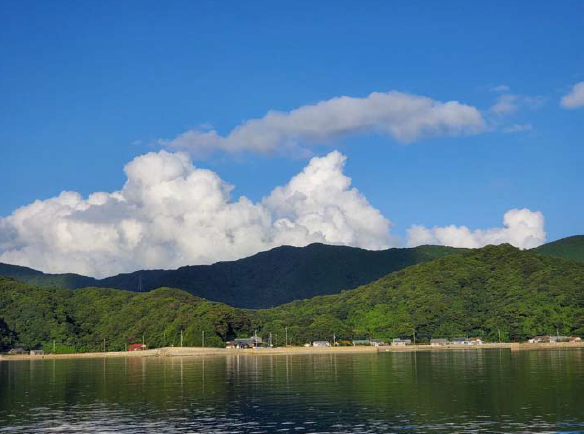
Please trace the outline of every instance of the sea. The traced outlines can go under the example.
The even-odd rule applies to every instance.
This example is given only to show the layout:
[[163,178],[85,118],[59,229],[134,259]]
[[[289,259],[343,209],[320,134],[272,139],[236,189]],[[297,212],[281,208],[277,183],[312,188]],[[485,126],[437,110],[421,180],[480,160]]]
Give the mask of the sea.
[[326,433],[584,433],[584,349],[512,351],[506,349],[478,350],[363,353],[359,354],[245,355],[186,357],[150,357],[6,361],[0,362],[0,433]]

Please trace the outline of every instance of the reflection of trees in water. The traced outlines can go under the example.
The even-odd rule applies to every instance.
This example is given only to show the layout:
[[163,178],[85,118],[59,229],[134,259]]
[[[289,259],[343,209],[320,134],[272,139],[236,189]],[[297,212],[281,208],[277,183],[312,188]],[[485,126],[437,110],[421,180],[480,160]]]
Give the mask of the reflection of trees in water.
[[512,352],[505,350],[411,352],[368,354],[328,354],[257,356],[142,358],[30,361],[0,363],[0,422],[11,412],[22,418],[31,417],[30,409],[46,406],[83,409],[96,403],[125,409],[145,418],[165,417],[180,410],[187,415],[209,409],[218,414],[255,419],[270,417],[301,418],[304,412],[327,414],[344,421],[375,420],[397,421],[404,418],[413,423],[422,424],[432,421],[460,421],[485,416],[498,421],[508,418],[525,423],[535,418],[556,420],[584,418],[580,405],[581,393],[584,388],[584,351],[578,350]]

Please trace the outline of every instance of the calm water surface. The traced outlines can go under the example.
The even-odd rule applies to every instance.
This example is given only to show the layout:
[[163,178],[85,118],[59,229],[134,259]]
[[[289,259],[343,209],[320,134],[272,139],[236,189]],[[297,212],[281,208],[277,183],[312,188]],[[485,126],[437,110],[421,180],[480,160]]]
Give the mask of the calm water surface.
[[584,432],[584,350],[512,352],[506,350],[404,353],[299,355],[291,356],[242,356],[193,358],[146,358],[0,362],[0,432],[187,433],[338,433],[505,432]]

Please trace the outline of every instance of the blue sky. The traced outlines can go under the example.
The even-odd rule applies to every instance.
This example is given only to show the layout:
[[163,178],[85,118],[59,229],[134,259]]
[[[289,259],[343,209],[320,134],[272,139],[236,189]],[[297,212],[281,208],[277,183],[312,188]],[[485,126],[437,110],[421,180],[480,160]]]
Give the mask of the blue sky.
[[[505,211],[524,208],[543,213],[548,241],[584,232],[584,207],[582,181],[584,109],[565,110],[559,100],[584,78],[584,3],[580,1],[404,2],[214,2],[154,2],[2,1],[0,19],[0,181],[3,185],[0,216],[7,216],[19,207],[58,195],[63,190],[77,191],[84,196],[94,192],[120,190],[126,178],[122,167],[136,156],[161,149],[158,140],[172,138],[206,123],[223,136],[244,121],[262,117],[270,110],[287,111],[340,96],[364,98],[373,92],[397,91],[441,101],[456,101],[479,109],[490,124],[487,130],[479,134],[419,138],[406,145],[387,135],[373,133],[353,134],[310,148],[317,157],[336,149],[347,156],[345,171],[355,186],[393,225],[393,234],[404,239],[409,225],[465,225],[472,229],[501,226]],[[296,153],[263,154],[251,151],[238,153],[218,152],[193,162],[198,167],[209,168],[235,187],[231,197],[245,196],[256,202],[299,172],[309,161]],[[489,111],[502,94],[516,95],[517,106],[514,112],[496,115]],[[492,89],[503,84],[510,89],[501,93]],[[514,128],[526,131],[504,132]]]

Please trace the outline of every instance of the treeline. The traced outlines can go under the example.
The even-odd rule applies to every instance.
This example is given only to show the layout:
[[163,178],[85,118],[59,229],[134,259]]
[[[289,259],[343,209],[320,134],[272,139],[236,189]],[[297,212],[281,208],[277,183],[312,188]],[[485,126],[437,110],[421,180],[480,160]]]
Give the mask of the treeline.
[[206,346],[222,346],[224,341],[252,335],[256,329],[266,340],[271,333],[273,343],[284,344],[286,337],[291,344],[333,339],[415,337],[418,342],[426,342],[433,337],[480,336],[489,341],[521,341],[538,334],[584,335],[584,264],[540,255],[531,251],[521,251],[509,245],[499,245],[455,254],[398,271],[365,286],[338,294],[297,301],[273,309],[253,310],[239,309],[193,296],[180,290],[164,288],[145,293],[96,288],[75,290],[39,288],[6,278],[0,279],[0,343],[4,348],[18,344],[31,348],[44,347],[51,350],[53,344],[63,351],[103,351],[104,341],[106,350],[123,350],[129,344],[143,341],[150,347],[180,345],[181,329],[185,346],[201,346],[204,332]]
[[62,352],[117,351],[126,349],[127,345],[145,342],[149,347],[180,346],[182,340],[184,346],[201,346],[204,338],[206,346],[222,346],[224,341],[231,339],[238,334],[251,333],[251,319],[245,311],[205,300],[176,289],[161,288],[147,293],[135,293],[126,291],[96,288],[74,290],[35,287],[12,279],[0,278],[0,343],[5,349],[11,346],[21,345],[28,349],[43,348],[48,351]]

